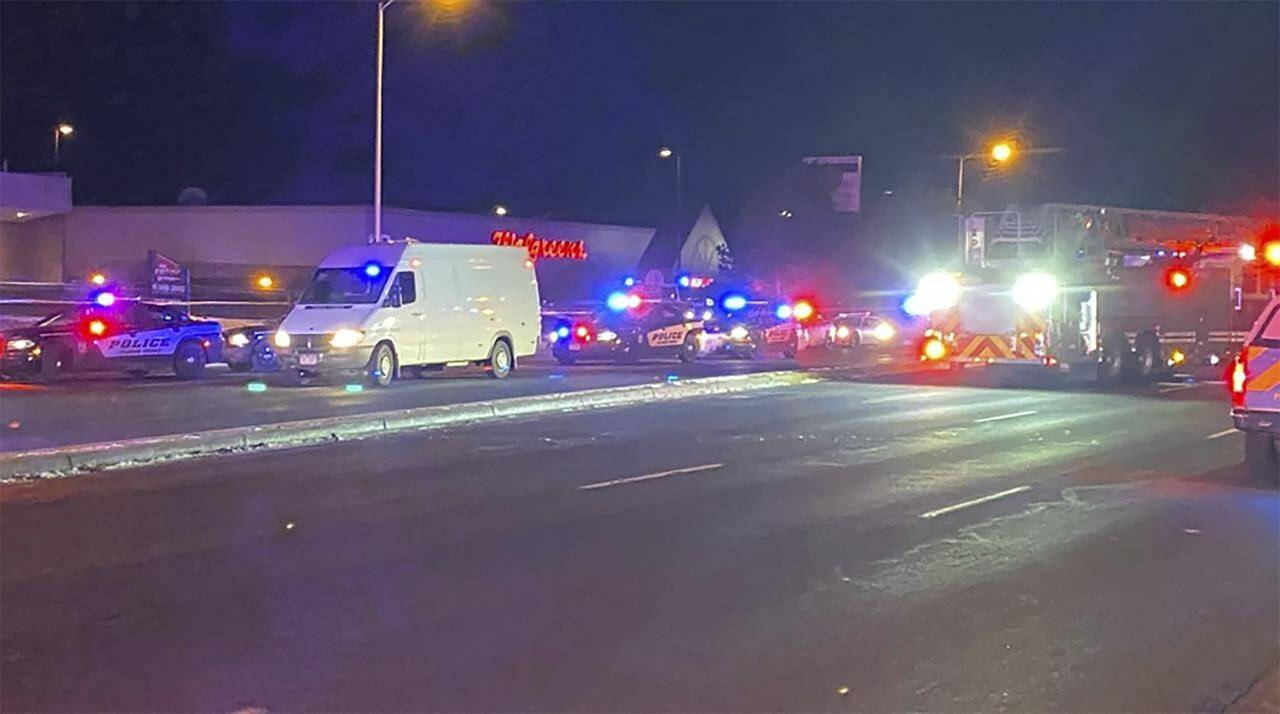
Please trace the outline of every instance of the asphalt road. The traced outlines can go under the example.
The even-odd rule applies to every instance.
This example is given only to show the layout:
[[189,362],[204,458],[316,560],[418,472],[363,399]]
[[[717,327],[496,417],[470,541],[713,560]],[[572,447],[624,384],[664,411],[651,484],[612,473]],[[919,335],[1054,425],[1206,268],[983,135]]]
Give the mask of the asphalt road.
[[1248,482],[1240,467],[1240,437],[1229,432],[1219,389],[1205,386],[1135,395],[833,382],[770,392],[577,414],[0,487],[0,711],[224,711],[255,707],[273,711],[1218,711],[1280,660],[1280,495]]
[[157,375],[141,379],[120,375],[85,375],[49,385],[0,381],[0,453],[230,427],[254,425],[303,419],[650,383],[658,381],[824,365],[872,367],[899,359],[896,355],[866,352],[837,353],[803,352],[799,360],[743,360],[709,358],[686,365],[673,360],[622,365],[601,363],[561,366],[546,358],[528,362],[504,381],[491,380],[480,370],[449,370],[423,379],[405,379],[386,389],[351,391],[341,382],[301,387],[271,385],[270,376],[237,374],[211,367],[208,379],[184,383],[171,376]]

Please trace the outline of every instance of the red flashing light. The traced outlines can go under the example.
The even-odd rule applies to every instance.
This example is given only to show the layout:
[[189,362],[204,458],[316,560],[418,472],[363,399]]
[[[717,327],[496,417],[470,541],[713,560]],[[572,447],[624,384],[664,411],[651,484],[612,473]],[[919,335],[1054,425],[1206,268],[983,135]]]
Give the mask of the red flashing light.
[[937,337],[928,337],[921,343],[920,350],[920,357],[921,361],[939,361],[947,357],[949,352],[947,346],[942,340]]
[[1275,267],[1280,267],[1280,239],[1275,239],[1267,242],[1262,245],[1261,254],[1268,265]]
[[813,305],[809,302],[805,300],[796,301],[792,306],[791,311],[792,316],[798,321],[805,321],[813,317],[815,312]]
[[1188,269],[1181,267],[1172,267],[1166,271],[1164,278],[1166,286],[1175,291],[1180,291],[1189,287],[1192,282],[1192,275]]
[[1246,386],[1249,376],[1246,354],[1241,353],[1234,362],[1229,377],[1233,407],[1245,407]]
[[111,330],[111,326],[106,319],[98,317],[94,317],[85,320],[80,327],[80,331],[84,339],[92,341],[106,336]]
[[592,332],[589,326],[583,324],[579,324],[574,328],[573,337],[575,341],[584,343],[590,341],[592,337]]

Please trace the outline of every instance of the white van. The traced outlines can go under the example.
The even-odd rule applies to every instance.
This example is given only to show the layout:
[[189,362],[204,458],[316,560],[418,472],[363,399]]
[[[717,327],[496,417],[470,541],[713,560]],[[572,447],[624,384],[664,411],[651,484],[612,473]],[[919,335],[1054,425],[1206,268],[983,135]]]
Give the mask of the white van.
[[517,359],[536,352],[540,323],[539,291],[533,264],[524,248],[485,245],[439,244],[399,241],[338,248],[323,260],[298,302],[291,309],[272,338],[284,372],[304,377],[333,373],[360,373],[373,386],[385,386],[402,373],[458,365],[483,365],[492,377],[503,379],[516,367]]

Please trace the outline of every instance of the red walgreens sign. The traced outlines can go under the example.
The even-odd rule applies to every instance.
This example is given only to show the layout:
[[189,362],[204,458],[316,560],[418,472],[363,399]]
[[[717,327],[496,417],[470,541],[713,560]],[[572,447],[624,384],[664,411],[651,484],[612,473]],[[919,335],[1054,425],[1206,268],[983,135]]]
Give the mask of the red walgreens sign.
[[532,233],[527,233],[522,236],[513,231],[498,230],[491,233],[491,243],[495,245],[523,247],[527,249],[531,259],[536,260],[541,258],[552,259],[588,260],[588,252],[584,241],[573,241],[541,238]]

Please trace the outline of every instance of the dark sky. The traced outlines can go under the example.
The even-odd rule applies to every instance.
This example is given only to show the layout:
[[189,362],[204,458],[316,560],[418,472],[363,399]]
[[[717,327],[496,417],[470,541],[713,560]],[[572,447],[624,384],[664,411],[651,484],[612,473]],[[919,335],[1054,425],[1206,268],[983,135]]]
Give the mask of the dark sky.
[[[481,211],[500,200],[516,213],[654,225],[670,213],[672,170],[654,155],[661,140],[683,151],[688,211],[708,200],[722,216],[734,215],[746,197],[810,153],[864,153],[866,194],[946,192],[954,185],[954,166],[938,156],[976,147],[988,132],[1014,130],[1038,146],[1068,146],[1068,154],[1034,159],[1003,181],[970,184],[974,201],[1049,200],[1187,210],[1240,210],[1260,200],[1275,202],[1280,181],[1280,3],[783,3],[531,3],[490,6],[461,25],[445,23],[411,0],[389,9],[386,93],[386,194],[389,205]],[[78,127],[64,154],[81,203],[171,203],[183,186],[202,186],[215,204],[370,202],[375,8],[371,3],[5,3],[0,8],[0,151],[15,171],[49,168],[52,124],[64,118]]]

